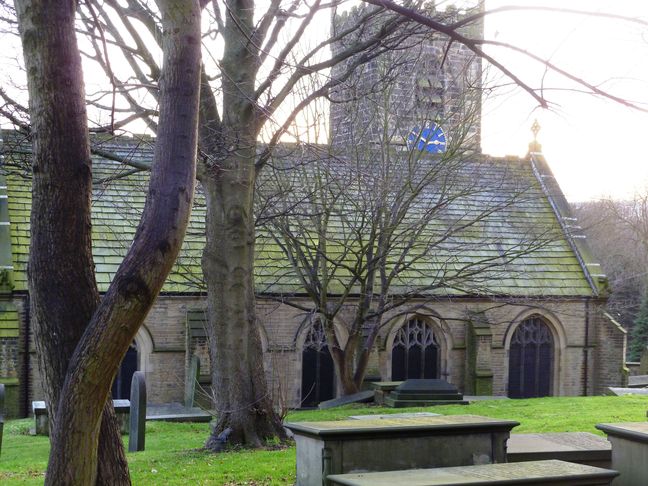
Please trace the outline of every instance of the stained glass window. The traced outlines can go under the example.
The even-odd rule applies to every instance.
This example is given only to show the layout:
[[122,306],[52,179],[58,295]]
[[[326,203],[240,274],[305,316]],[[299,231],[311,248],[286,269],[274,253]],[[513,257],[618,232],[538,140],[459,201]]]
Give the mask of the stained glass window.
[[514,332],[511,340],[509,352],[509,380],[508,393],[510,398],[526,398],[547,396],[551,395],[553,367],[554,343],[553,337],[549,328],[539,317],[532,317],[522,322]]
[[439,352],[440,348],[432,327],[419,318],[414,318],[407,321],[396,334],[392,348],[392,380],[397,381],[419,378],[439,378]]
[[302,382],[301,407],[316,407],[321,401],[328,400],[334,397],[334,367],[332,358],[329,351],[323,327],[319,321],[315,321],[311,326],[305,341],[302,353]]

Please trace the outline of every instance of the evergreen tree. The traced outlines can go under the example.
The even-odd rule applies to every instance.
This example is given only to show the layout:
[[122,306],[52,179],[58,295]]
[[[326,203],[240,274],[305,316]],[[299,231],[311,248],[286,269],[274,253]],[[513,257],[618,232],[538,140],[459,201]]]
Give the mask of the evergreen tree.
[[639,311],[635,318],[633,327],[630,334],[630,341],[628,357],[630,361],[638,361],[640,358],[643,351],[648,344],[648,292],[647,290],[642,299]]

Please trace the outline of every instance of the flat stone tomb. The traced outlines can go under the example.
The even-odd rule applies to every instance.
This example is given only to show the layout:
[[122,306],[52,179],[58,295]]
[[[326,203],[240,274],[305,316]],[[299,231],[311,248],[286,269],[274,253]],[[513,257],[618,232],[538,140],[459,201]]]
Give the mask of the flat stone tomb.
[[321,409],[326,409],[345,405],[355,403],[365,403],[370,402],[374,400],[374,391],[360,391],[360,392],[325,401],[319,403],[318,408]]
[[556,459],[593,466],[605,468],[611,467],[612,450],[610,442],[604,438],[597,435],[585,432],[567,432],[563,433],[517,434],[511,434],[507,444],[507,462],[517,462]]
[[633,376],[629,376],[628,379],[628,387],[631,388],[641,388],[648,387],[648,375],[637,375]]
[[630,395],[648,395],[648,389],[643,388],[615,387],[608,387],[608,390],[611,394],[619,396]]
[[467,404],[468,402],[463,400],[463,396],[456,387],[444,380],[438,379],[411,379],[405,381],[394,389],[383,399],[386,405],[398,408],[402,407],[425,406],[440,404]]
[[[34,431],[36,435],[49,435],[49,419],[45,401],[32,401],[32,410],[35,421],[35,429]],[[129,430],[130,400],[116,399],[113,400],[113,404],[122,434],[128,434]]]
[[606,433],[612,446],[612,468],[620,472],[620,477],[614,482],[614,486],[629,486],[648,485],[648,422],[630,422],[628,423],[617,423],[597,424],[596,428]]
[[153,421],[188,422],[209,422],[214,416],[198,407],[194,407],[188,408],[179,403],[167,403],[169,404],[153,405],[147,405],[147,410],[146,421]]
[[321,486],[324,477],[330,474],[455,466],[506,462],[506,442],[513,427],[518,426],[519,422],[469,415],[427,417],[362,420],[345,420],[341,421],[286,423],[286,427],[293,432],[297,449],[297,486]]
[[433,486],[486,485],[519,485],[532,484],[536,486],[548,486],[565,485],[572,486],[595,485],[608,485],[619,474],[615,471],[556,460],[510,463],[414,470],[336,475],[328,476],[329,484],[333,486]]
[[401,418],[410,418],[431,417],[438,416],[442,414],[438,414],[429,412],[416,412],[412,413],[405,413],[383,414],[365,415],[361,415],[349,416],[349,419],[360,420],[374,420],[378,419],[391,420]]

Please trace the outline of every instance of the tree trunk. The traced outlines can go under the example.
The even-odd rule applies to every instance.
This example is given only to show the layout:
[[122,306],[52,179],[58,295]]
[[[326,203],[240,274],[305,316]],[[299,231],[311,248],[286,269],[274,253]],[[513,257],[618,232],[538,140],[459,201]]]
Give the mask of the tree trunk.
[[338,377],[342,390],[342,395],[348,395],[356,393],[360,391],[360,387],[355,380],[354,366],[355,362],[353,352],[351,352],[350,343],[346,343],[345,349],[331,349],[331,354],[335,369],[336,376]]
[[[254,2],[250,0],[226,0],[228,13],[224,32],[224,56],[221,62],[223,90],[223,118],[218,131],[212,135],[213,139],[200,144],[212,149],[210,161],[200,173],[207,203],[206,242],[202,262],[208,297],[208,330],[213,394],[219,421],[205,446],[213,450],[220,450],[224,444],[217,436],[229,427],[228,443],[261,448],[267,439],[285,436],[279,417],[273,409],[263,369],[263,354],[255,311],[255,294],[253,273],[254,257],[254,220],[253,209],[256,151],[256,139],[259,131],[254,91],[258,64],[258,47],[250,39],[255,35]],[[203,102],[203,122],[213,118],[214,107]],[[209,136],[205,127],[201,139]]]
[[272,405],[265,378],[259,329],[256,320],[253,272],[254,258],[254,232],[253,217],[254,165],[250,163],[251,158],[231,156],[222,162],[218,173],[204,181],[207,204],[207,239],[203,257],[203,270],[208,290],[208,308],[211,370],[213,395],[215,399],[218,423],[206,444],[207,448],[217,451],[224,446],[217,436],[230,427],[228,443],[257,447],[263,446],[268,438],[285,437],[281,422]]
[[[90,205],[91,173],[81,66],[74,33],[74,2],[53,3],[25,0],[17,4],[29,81],[30,113],[35,135],[33,228],[29,277],[34,292],[32,301],[37,323],[37,339],[51,410],[51,448],[45,483],[51,485],[123,484],[129,482],[125,459],[120,470],[111,464],[123,460],[123,451],[105,442],[100,449],[105,462],[98,463],[99,432],[112,436],[118,432],[110,410],[104,407],[121,360],[164,282],[180,248],[191,209],[195,173],[200,65],[200,8],[197,1],[160,1],[164,30],[164,66],[161,84],[160,123],[149,193],[143,215],[132,246],[119,269],[108,291],[95,311],[99,299],[94,282],[90,235]],[[75,350],[69,362],[63,364],[69,350]],[[65,319],[74,315],[72,326]]]
[[[69,1],[58,4],[25,0],[16,2],[28,78],[32,118],[33,162],[30,256],[28,276],[35,341],[51,427],[55,429],[60,390],[64,382],[70,357],[99,302],[92,257],[90,211],[92,180],[82,69],[74,29],[75,2]],[[107,404],[102,427],[98,483],[115,485],[130,484],[126,460],[112,404]]]

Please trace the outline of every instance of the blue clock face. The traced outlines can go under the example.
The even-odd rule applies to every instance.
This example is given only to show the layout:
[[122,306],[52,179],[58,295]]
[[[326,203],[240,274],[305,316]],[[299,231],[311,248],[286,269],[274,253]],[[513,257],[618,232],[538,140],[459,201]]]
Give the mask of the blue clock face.
[[412,149],[416,149],[420,151],[425,151],[429,153],[436,154],[445,152],[447,143],[446,135],[438,125],[434,124],[421,130],[419,127],[415,127],[410,133],[407,140],[408,144]]

